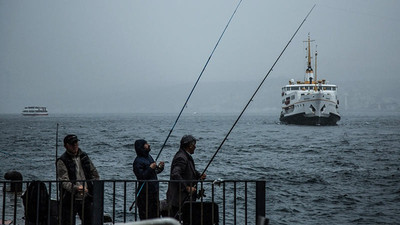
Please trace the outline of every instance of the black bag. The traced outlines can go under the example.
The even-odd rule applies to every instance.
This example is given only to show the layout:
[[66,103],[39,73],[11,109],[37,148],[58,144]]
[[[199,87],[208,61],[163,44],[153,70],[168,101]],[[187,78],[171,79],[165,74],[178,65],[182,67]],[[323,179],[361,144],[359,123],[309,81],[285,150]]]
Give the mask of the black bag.
[[46,225],[48,218],[49,196],[45,183],[38,181],[34,181],[30,183],[25,192],[21,197],[23,201],[25,213],[25,220],[27,225],[31,223],[35,224],[38,217],[39,225]]
[[[195,225],[200,225],[202,220],[203,221],[203,225],[211,225],[218,224],[219,222],[218,205],[214,202],[185,202],[182,207],[182,217],[183,223],[184,225],[191,224],[190,221],[191,223],[190,217],[192,217],[192,224]],[[192,214],[191,215],[190,210],[192,210]]]

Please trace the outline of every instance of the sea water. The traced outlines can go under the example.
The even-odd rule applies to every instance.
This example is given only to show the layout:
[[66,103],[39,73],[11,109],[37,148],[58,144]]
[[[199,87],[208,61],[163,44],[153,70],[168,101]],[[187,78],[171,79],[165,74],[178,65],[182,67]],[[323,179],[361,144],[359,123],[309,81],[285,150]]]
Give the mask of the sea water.
[[[247,178],[266,181],[266,217],[270,219],[270,224],[400,224],[400,113],[385,113],[345,113],[337,126],[311,126],[281,125],[276,114],[244,114],[232,131],[207,170],[208,179],[242,180]],[[55,159],[65,151],[62,140],[65,135],[72,133],[78,135],[80,148],[89,154],[102,179],[111,180],[133,180],[132,163],[136,155],[134,149],[134,140],[144,138],[151,144],[153,159],[158,154],[177,116],[173,114],[87,114],[71,115],[57,114],[44,117],[26,117],[19,115],[0,115],[0,173],[2,177],[7,171],[14,170],[21,172],[25,180],[55,180]],[[180,118],[159,158],[166,163],[166,170],[158,176],[160,180],[168,180],[171,160],[179,147],[179,140],[185,134],[191,134],[198,138],[197,148],[193,156],[198,170],[202,172],[232,126],[239,114],[201,114],[185,114]],[[165,184],[161,184],[160,198],[165,198]],[[254,210],[254,206],[249,206],[249,210]]]

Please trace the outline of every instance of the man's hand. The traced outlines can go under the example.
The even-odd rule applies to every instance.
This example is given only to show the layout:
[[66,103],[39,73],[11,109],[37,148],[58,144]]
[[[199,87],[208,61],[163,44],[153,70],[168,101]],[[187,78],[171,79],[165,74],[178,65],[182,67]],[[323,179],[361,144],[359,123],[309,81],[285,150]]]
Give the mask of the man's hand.
[[165,165],[164,161],[161,161],[158,166],[158,167],[162,169],[163,167],[164,169],[164,163]]
[[85,186],[85,189],[83,189],[83,185],[77,185],[79,186],[75,186],[76,192],[81,195],[83,195],[83,194],[88,192],[88,190]]
[[154,162],[150,164],[150,168],[154,170],[156,167],[157,166],[155,162]]
[[186,189],[187,192],[191,195],[195,193],[196,193],[197,189],[196,188],[192,186],[191,188],[191,186],[187,186]]

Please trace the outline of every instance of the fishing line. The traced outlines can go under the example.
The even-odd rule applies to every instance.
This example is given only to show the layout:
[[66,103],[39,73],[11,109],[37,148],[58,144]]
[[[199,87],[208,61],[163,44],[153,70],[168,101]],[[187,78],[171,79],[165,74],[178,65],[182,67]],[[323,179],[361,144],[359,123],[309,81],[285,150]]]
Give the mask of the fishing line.
[[256,94],[259,90],[268,76],[270,74],[274,67],[277,63],[295,36],[313,10],[316,5],[314,5],[308,13],[291,38],[275,61],[272,66],[259,85],[242,111],[230,129],[214,154],[202,173],[200,174],[202,175],[204,174],[213,160],[227,139],[233,129],[249,105],[253,100]]
[[[166,144],[180,117],[189,100],[197,85],[206,68],[214,53],[222,38],[230,23],[234,16],[242,1],[243,0],[240,0],[230,18],[223,31],[213,49],[205,64],[200,73],[184,104],[181,109],[175,121],[166,138],[155,160],[156,161],[157,161]],[[143,182],[142,186],[137,194],[137,198],[139,196],[140,192],[141,191],[144,184]],[[134,203],[135,205],[136,199],[132,204],[129,210],[130,211],[132,210]]]

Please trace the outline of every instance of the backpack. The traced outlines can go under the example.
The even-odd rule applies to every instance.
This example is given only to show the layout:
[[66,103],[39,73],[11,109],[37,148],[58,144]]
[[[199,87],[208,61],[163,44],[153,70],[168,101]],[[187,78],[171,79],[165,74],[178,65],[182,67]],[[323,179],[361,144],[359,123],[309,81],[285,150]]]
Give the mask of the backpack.
[[47,224],[48,213],[49,201],[49,195],[47,191],[46,184],[41,181],[33,181],[28,185],[27,189],[21,197],[23,201],[25,213],[25,218],[26,222],[36,223],[38,214],[38,218],[39,224]]

